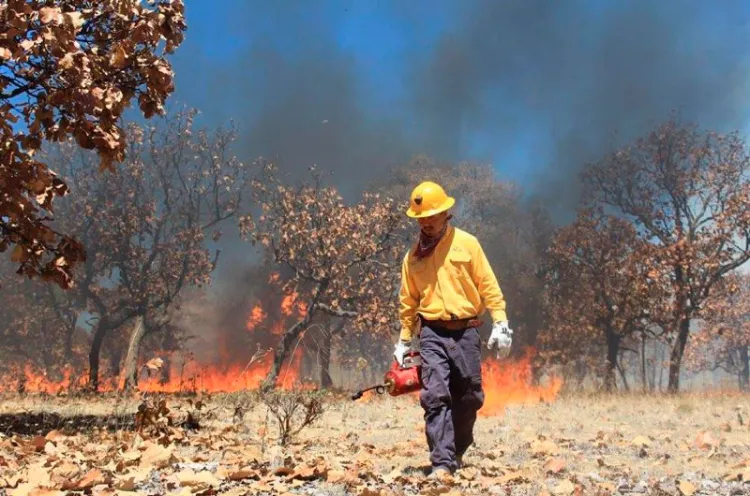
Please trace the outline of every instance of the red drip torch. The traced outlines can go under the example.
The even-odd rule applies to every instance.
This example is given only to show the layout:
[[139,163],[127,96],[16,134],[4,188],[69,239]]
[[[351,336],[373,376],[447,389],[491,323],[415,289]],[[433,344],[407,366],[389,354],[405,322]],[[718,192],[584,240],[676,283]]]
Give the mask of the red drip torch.
[[362,397],[364,393],[371,390],[375,390],[378,394],[382,394],[387,390],[391,396],[397,396],[421,390],[421,372],[422,368],[419,351],[410,351],[405,354],[403,368],[394,360],[392,366],[386,373],[384,377],[384,383],[358,391],[350,399],[356,400]]

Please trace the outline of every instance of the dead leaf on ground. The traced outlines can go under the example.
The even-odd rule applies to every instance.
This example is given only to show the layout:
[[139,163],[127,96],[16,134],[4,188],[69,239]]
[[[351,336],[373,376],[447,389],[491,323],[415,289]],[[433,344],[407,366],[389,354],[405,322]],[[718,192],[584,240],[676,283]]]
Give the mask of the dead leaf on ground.
[[649,447],[651,444],[651,442],[646,436],[638,435],[631,441],[631,444],[637,447]]
[[691,496],[695,493],[697,489],[695,485],[688,481],[682,480],[677,485],[681,495],[684,496]]
[[524,483],[529,482],[530,478],[525,472],[521,471],[509,471],[509,472],[501,476],[496,479],[499,484],[520,483]]
[[557,454],[560,448],[552,441],[547,439],[545,440],[534,440],[531,444],[531,451],[533,456],[537,457]]
[[566,479],[557,484],[551,492],[556,496],[567,496],[573,494],[575,490],[575,485],[571,481]]
[[212,473],[206,470],[199,471],[197,473],[190,469],[186,469],[177,473],[176,476],[181,485],[188,487],[199,488],[213,487],[218,488],[221,483]]
[[346,472],[341,470],[330,470],[327,475],[326,479],[329,483],[333,484],[337,484],[343,482],[346,477]]
[[46,434],[45,438],[49,441],[58,441],[66,437],[60,431],[56,430],[51,430]]
[[294,473],[294,469],[290,467],[284,466],[280,466],[273,471],[273,474],[277,476],[286,476],[290,475]]
[[597,485],[600,489],[607,491],[610,493],[614,493],[616,491],[617,487],[614,483],[605,481],[603,482],[598,482]]
[[694,440],[694,445],[700,449],[709,449],[715,447],[719,445],[719,441],[714,437],[710,431],[700,431]]
[[503,457],[505,453],[506,449],[505,449],[501,447],[496,447],[486,452],[485,455],[488,459],[493,460],[497,460]]
[[467,467],[460,470],[458,474],[461,478],[470,481],[475,480],[479,474],[479,470],[475,467]]
[[750,466],[746,466],[744,467],[735,467],[728,473],[722,478],[726,481],[750,481]]
[[248,468],[241,468],[241,469],[234,471],[228,473],[227,478],[233,481],[237,481],[249,479],[260,480],[260,474],[255,470]]
[[107,483],[107,479],[100,469],[92,469],[81,478],[77,480],[67,482],[63,484],[62,489],[65,490],[74,490],[78,491],[92,488],[93,486]]
[[324,477],[328,470],[323,464],[318,466],[305,466],[297,467],[292,474],[292,478],[301,480],[305,481],[309,481]]
[[143,469],[137,469],[125,474],[115,476],[114,485],[115,488],[125,491],[130,491],[134,490],[135,486],[142,483],[150,478],[151,470],[152,469],[147,468]]
[[31,439],[30,443],[29,443],[32,448],[33,446],[34,451],[39,452],[43,451],[47,443],[51,441],[42,436],[36,436]]
[[239,487],[234,487],[225,491],[222,491],[222,496],[245,496],[248,494],[254,494],[248,492],[248,488],[247,487],[237,486]]
[[43,466],[43,464],[39,463],[29,467],[27,473],[27,478],[28,482],[34,483],[38,487],[43,488],[48,487],[52,487],[51,475],[49,469]]
[[140,458],[140,467],[151,467],[159,469],[168,466],[174,459],[174,446],[165,447],[148,441],[143,444],[147,447]]
[[391,484],[395,482],[400,478],[404,475],[403,474],[401,470],[397,468],[396,468],[389,473],[382,476],[381,477],[381,478],[385,484]]
[[24,483],[18,485],[18,487],[10,490],[7,494],[10,496],[60,496],[66,493],[55,489],[40,488],[34,483]]
[[544,465],[544,470],[549,473],[557,474],[565,470],[566,466],[566,461],[559,457],[552,457],[547,460]]

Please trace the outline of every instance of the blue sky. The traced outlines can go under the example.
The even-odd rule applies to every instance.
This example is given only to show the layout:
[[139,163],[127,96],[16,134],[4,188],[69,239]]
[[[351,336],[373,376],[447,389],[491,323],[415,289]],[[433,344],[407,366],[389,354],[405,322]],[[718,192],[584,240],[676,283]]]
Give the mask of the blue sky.
[[219,124],[233,117],[241,127],[240,149],[244,159],[274,153],[291,169],[307,168],[306,161],[327,163],[345,179],[356,180],[377,165],[420,150],[450,160],[473,159],[492,162],[501,176],[533,189],[538,183],[555,180],[548,191],[557,191],[585,160],[595,158],[610,146],[614,132],[628,140],[677,107],[704,125],[715,128],[745,126],[750,65],[742,43],[748,40],[748,2],[599,2],[591,0],[564,2],[400,2],[393,0],[259,2],[252,0],[187,0],[186,11],[189,31],[173,59],[177,89],[173,101],[200,108],[206,124]]

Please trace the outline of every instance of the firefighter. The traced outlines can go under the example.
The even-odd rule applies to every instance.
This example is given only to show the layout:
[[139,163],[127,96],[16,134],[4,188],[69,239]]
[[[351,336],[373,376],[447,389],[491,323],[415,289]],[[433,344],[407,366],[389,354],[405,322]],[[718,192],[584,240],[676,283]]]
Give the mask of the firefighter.
[[512,331],[508,325],[505,299],[483,250],[476,237],[451,225],[449,212],[455,203],[437,183],[427,181],[420,184],[412,191],[407,215],[417,220],[420,228],[419,239],[404,257],[401,270],[400,305],[399,315],[401,328],[399,340],[395,348],[394,357],[402,366],[405,353],[411,349],[414,334],[418,334],[422,372],[421,405],[424,411],[425,429],[432,467],[431,473],[438,477],[443,473],[451,473],[461,466],[462,456],[473,441],[473,430],[478,411],[484,403],[480,361],[481,345],[478,327],[481,323],[479,318],[487,309],[494,322],[487,348],[508,352],[512,339]]

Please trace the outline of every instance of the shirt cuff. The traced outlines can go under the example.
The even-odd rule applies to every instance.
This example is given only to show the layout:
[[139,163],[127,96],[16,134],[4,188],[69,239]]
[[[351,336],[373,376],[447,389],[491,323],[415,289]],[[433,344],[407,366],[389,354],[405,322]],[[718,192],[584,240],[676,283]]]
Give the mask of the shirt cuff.
[[491,314],[493,322],[494,323],[505,321],[507,322],[508,320],[506,312],[503,310],[499,310],[495,311],[492,311]]

